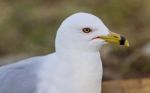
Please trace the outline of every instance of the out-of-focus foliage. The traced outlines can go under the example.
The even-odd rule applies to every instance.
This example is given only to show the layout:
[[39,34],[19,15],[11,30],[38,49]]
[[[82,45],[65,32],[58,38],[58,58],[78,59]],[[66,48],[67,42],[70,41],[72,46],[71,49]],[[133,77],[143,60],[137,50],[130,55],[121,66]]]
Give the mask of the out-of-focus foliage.
[[58,28],[61,23],[65,18],[71,14],[78,12],[89,12],[94,14],[100,17],[108,27],[111,30],[118,33],[123,34],[129,39],[130,43],[130,48],[128,48],[109,46],[104,47],[102,54],[104,67],[105,67],[104,74],[105,79],[113,79],[122,78],[150,76],[150,51],[150,35],[150,5],[149,7],[150,1],[148,0],[90,0],[49,0],[16,0],[18,1],[12,0],[1,0],[0,3],[0,56],[6,56],[12,54],[18,54],[22,53],[27,54],[38,54],[36,55],[45,54],[54,51],[54,47],[55,35]]

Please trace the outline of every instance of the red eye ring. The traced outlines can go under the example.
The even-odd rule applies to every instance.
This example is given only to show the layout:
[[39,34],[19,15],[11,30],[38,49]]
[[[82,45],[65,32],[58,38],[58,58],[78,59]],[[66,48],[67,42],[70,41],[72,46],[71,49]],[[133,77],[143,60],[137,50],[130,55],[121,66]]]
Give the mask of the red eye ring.
[[84,28],[81,30],[85,33],[89,33],[92,32],[92,29],[90,28]]

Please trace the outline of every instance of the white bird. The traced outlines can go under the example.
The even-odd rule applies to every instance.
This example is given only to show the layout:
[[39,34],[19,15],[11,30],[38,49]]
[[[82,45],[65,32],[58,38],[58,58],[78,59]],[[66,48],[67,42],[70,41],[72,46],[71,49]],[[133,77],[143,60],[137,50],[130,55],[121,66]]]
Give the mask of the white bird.
[[9,65],[4,66],[0,68],[0,93],[101,93],[101,82],[103,69],[102,68],[102,64],[99,51],[104,44],[108,43],[112,43],[122,45],[129,46],[128,42],[124,37],[114,33],[110,32],[109,30],[98,17],[88,13],[76,13],[65,19],[59,28],[57,32],[55,44],[55,48],[56,50],[54,53],[43,56],[35,57],[23,60],[17,63]]

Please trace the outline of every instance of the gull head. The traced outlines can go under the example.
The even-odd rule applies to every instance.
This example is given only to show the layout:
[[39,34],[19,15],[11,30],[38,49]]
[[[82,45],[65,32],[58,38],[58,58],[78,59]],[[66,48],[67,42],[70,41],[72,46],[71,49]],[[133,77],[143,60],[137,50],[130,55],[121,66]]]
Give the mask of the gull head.
[[56,38],[56,50],[60,49],[73,50],[71,49],[78,51],[78,50],[83,51],[99,51],[104,44],[109,44],[107,43],[114,44],[128,46],[129,46],[129,42],[127,41],[125,37],[110,31],[104,24],[101,20],[101,19],[94,15],[87,13],[77,13],[70,16],[64,20],[58,30]]

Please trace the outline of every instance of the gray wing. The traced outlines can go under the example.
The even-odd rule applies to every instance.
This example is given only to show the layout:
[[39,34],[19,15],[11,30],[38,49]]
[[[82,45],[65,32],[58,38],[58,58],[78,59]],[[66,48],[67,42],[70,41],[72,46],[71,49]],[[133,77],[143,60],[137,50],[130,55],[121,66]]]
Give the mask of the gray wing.
[[[33,58],[37,60],[29,59],[31,60],[25,60],[25,63],[14,64],[7,67],[7,66],[2,67],[2,69],[0,69],[0,93],[35,93],[38,81],[37,82],[37,77],[38,65],[39,67],[38,63],[40,63],[35,61],[40,61],[36,59],[38,58]],[[31,62],[34,61],[36,62]]]

